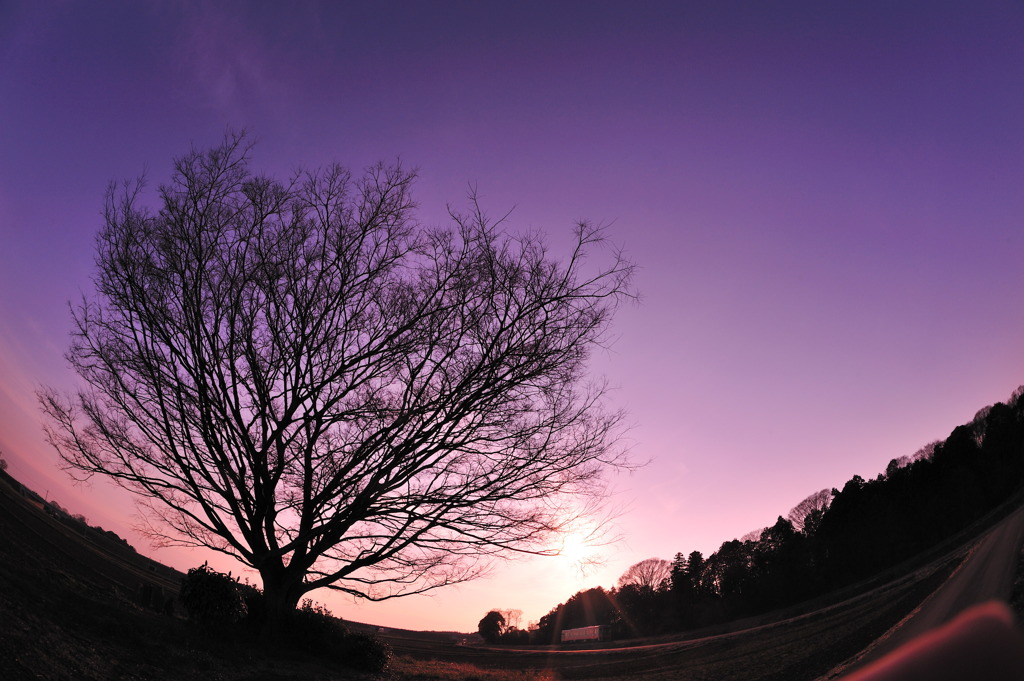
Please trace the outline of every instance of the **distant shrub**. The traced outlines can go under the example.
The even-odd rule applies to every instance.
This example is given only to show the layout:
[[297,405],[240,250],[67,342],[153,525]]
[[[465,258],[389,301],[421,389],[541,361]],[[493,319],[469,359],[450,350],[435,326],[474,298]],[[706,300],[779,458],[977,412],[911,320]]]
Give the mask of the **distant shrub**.
[[205,563],[201,566],[190,569],[183,579],[179,597],[190,620],[204,626],[221,626],[234,624],[240,621],[247,613],[246,604],[238,581],[229,574],[218,573]]

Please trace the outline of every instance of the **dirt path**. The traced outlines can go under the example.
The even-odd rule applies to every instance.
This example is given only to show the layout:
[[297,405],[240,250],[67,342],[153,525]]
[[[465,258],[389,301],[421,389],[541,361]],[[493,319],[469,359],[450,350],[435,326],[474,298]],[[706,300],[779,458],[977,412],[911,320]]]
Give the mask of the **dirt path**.
[[1024,506],[987,532],[972,546],[963,562],[947,581],[898,624],[880,638],[853,663],[846,667],[846,671],[855,669],[879,658],[920,635],[949,621],[968,607],[994,599],[1008,600],[1012,590],[1018,556],[1024,539]]

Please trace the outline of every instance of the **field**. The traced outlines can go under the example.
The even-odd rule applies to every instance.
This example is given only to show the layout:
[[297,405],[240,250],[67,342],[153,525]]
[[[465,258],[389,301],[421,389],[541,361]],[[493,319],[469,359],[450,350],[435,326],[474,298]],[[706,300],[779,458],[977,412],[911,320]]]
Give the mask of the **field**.
[[[223,680],[356,679],[361,676],[289,654],[265,652],[226,638],[215,640],[196,634],[179,615],[167,614],[159,601],[173,596],[180,575],[101,535],[81,533],[45,513],[6,484],[0,482],[0,623],[0,679],[86,680],[199,679]],[[821,677],[862,650],[910,612],[951,574],[964,554],[955,551],[896,580],[857,587],[806,614],[777,613],[773,623],[768,618],[735,623],[731,629],[708,630],[675,637],[613,644],[597,651],[561,650],[551,646],[512,650],[459,644],[442,636],[395,632],[384,634],[397,654],[389,677],[395,681],[441,679],[495,681],[526,681],[533,679],[688,679],[809,681]]]

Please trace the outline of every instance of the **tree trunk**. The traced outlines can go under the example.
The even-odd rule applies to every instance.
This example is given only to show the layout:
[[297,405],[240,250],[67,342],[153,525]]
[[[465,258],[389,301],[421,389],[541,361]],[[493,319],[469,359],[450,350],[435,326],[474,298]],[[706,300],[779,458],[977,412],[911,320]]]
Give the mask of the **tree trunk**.
[[303,594],[301,573],[297,578],[292,577],[286,570],[268,570],[261,571],[265,612],[260,631],[260,639],[263,644],[270,646],[275,646],[281,642],[289,616],[296,608]]

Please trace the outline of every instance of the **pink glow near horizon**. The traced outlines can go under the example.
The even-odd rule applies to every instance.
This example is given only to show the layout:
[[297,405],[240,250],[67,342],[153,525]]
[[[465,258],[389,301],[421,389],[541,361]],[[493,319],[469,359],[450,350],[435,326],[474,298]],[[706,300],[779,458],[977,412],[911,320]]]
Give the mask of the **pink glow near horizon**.
[[[754,3],[599,3],[303,4],[296,7],[218,4],[172,5],[13,2],[0,9],[0,441],[14,476],[149,550],[129,528],[131,503],[105,485],[72,487],[41,437],[35,385],[74,386],[62,358],[70,324],[65,302],[91,290],[93,239],[107,182],[147,173],[153,188],[168,176],[173,157],[217,143],[227,128],[247,128],[258,138],[254,165],[276,175],[337,160],[354,169],[397,157],[421,170],[416,192],[426,224],[444,222],[446,202],[459,206],[472,182],[495,217],[511,209],[510,230],[544,230],[556,251],[577,218],[599,221],[638,264],[642,304],[623,308],[614,325],[615,344],[594,356],[594,369],[616,386],[610,400],[632,413],[634,453],[650,465],[615,481],[623,542],[605,550],[605,567],[580,578],[565,561],[537,559],[497,566],[491,578],[430,596],[363,606],[322,596],[342,617],[408,628],[470,630],[491,607],[518,608],[532,621],[581,587],[612,586],[625,567],[647,557],[716,549],[721,542],[770,523],[811,492],[882,471],[891,458],[912,453],[1024,383],[1022,287],[1024,143],[1024,8],[1012,3]],[[184,570],[206,558],[195,553],[161,551],[154,554]]]

